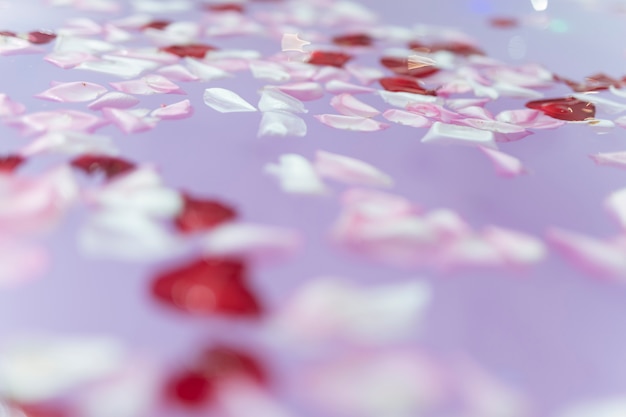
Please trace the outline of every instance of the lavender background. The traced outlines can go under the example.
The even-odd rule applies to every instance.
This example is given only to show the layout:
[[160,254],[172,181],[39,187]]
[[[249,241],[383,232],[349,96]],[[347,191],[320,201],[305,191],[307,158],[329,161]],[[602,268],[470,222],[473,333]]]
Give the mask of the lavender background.
[[[269,307],[276,306],[305,280],[322,275],[342,276],[358,282],[380,283],[422,276],[434,284],[435,300],[423,332],[414,340],[443,354],[465,352],[498,376],[527,392],[536,402],[540,416],[547,416],[575,400],[626,393],[626,290],[620,286],[591,279],[551,252],[547,261],[525,272],[515,273],[505,270],[465,272],[443,277],[423,271],[390,269],[336,249],[328,241],[328,232],[339,211],[337,200],[299,197],[284,194],[271,177],[262,174],[262,167],[283,153],[295,152],[310,157],[317,148],[360,158],[390,174],[398,183],[394,191],[428,208],[448,207],[462,214],[473,227],[495,224],[542,236],[551,225],[599,236],[617,234],[618,228],[601,206],[607,194],[626,185],[626,172],[595,166],[587,154],[623,150],[626,145],[626,133],[620,128],[600,137],[582,125],[569,125],[557,130],[540,131],[521,141],[501,145],[501,149],[522,159],[532,174],[511,180],[497,178],[485,157],[474,148],[426,146],[419,141],[425,130],[399,126],[373,134],[338,131],[307,118],[309,133],[305,138],[256,138],[260,114],[220,114],[203,105],[202,96],[206,83],[183,85],[196,111],[191,119],[161,123],[151,132],[125,136],[110,125],[98,133],[112,136],[127,159],[157,164],[167,184],[232,203],[240,210],[243,220],[298,228],[307,240],[303,251],[287,262],[253,267],[252,284]],[[120,337],[131,346],[176,367],[202,343],[217,339],[253,346],[257,327],[253,324],[190,318],[161,308],[150,300],[147,289],[151,276],[165,264],[142,264],[86,259],[78,251],[75,235],[86,213],[75,208],[54,233],[38,238],[51,250],[51,268],[44,278],[0,294],[0,341],[19,333],[37,330],[74,334],[103,333]],[[600,71],[612,76],[626,76],[625,16],[592,9],[594,5],[606,6],[609,2],[552,0],[544,16],[564,21],[569,29],[565,32],[529,27],[504,30],[490,27],[486,20],[492,16],[537,16],[529,1],[449,0],[436,1],[360,0],[380,15],[383,22],[405,26],[424,23],[455,27],[476,38],[490,56],[509,62],[537,62],[557,73],[577,80]],[[108,82],[114,79],[86,72],[65,71],[42,61],[42,55],[0,57],[0,90],[34,111],[60,107],[31,96],[48,88],[50,80]],[[54,28],[74,12],[63,10],[42,12],[35,0],[0,2],[0,29],[31,30],[39,27]],[[261,84],[243,72],[235,78],[210,84],[233,89],[254,104]],[[287,392],[289,381],[296,379],[294,360],[287,355],[265,357],[279,376],[279,390]],[[14,130],[0,124],[0,152],[7,152],[26,143]],[[526,42],[527,53],[520,61],[509,58],[508,43],[517,34]],[[56,157],[37,157],[24,168],[24,173],[37,172],[62,160]],[[220,42],[221,47],[239,46],[273,52],[279,47],[263,39],[250,46],[235,40]],[[523,100],[499,100],[486,106],[494,112],[523,107]],[[311,114],[332,112],[327,98],[306,104]],[[158,106],[164,97],[143,98],[141,107]],[[384,109],[381,99],[365,96],[364,101]],[[99,21],[104,17],[98,14],[85,14]]]

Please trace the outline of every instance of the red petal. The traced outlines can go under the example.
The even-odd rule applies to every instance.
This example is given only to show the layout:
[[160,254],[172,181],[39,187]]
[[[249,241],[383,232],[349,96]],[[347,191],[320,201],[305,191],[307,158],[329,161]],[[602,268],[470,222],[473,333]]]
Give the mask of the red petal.
[[424,78],[437,73],[440,69],[431,65],[427,66],[423,66],[418,68],[413,68],[409,69],[409,62],[407,58],[389,57],[383,57],[380,61],[382,65],[399,75],[411,76],[417,78]]
[[175,270],[160,275],[154,280],[152,290],[154,295],[157,299],[183,311],[204,315],[220,314],[242,316],[257,316],[262,312],[258,302],[244,282],[244,266],[241,262],[223,259],[200,259]]
[[178,230],[184,233],[200,231],[209,229],[221,223],[234,219],[237,215],[236,211],[232,208],[214,200],[209,200],[197,199],[186,194],[183,194],[184,205],[182,211],[174,221]]
[[10,31],[0,31],[0,36],[15,37],[18,35],[14,32]]
[[504,29],[513,28],[518,26],[518,22],[517,19],[509,17],[501,17],[497,18],[493,18],[488,22],[494,27]]
[[213,392],[213,387],[211,382],[203,374],[195,372],[185,372],[173,378],[170,382],[168,388],[168,396],[174,401],[187,406],[196,407],[204,405],[211,399]]
[[71,165],[83,171],[88,174],[92,174],[96,172],[103,172],[108,179],[135,169],[135,164],[131,162],[118,158],[104,155],[83,155],[71,161]]
[[409,49],[422,51],[427,50],[429,51],[430,49],[427,45],[421,42],[417,41],[411,41],[410,43],[409,41],[408,47]]
[[51,32],[45,31],[32,31],[34,32],[29,32],[27,37],[28,41],[34,44],[45,44],[50,42],[55,39],[57,35]]
[[244,11],[244,7],[242,5],[233,3],[226,3],[224,4],[206,5],[204,9],[217,12],[219,12],[233,11],[241,13]]
[[202,354],[198,369],[208,378],[213,379],[222,379],[234,376],[243,376],[248,377],[259,383],[263,383],[267,380],[265,371],[261,366],[256,359],[246,353],[225,347],[214,347],[207,350]]
[[308,61],[308,63],[316,65],[326,65],[330,66],[341,67],[350,60],[352,59],[352,56],[344,53],[336,52],[315,51],[311,55]]
[[185,45],[176,45],[165,47],[160,48],[161,51],[167,52],[178,56],[182,58],[184,57],[203,58],[205,57],[206,53],[217,49],[218,48],[209,45],[201,44],[189,44]]
[[574,121],[582,121],[590,118],[594,118],[595,114],[595,107],[593,103],[582,101],[572,97],[567,97],[565,98],[556,98],[533,101],[526,103],[526,107],[542,111],[547,115],[559,120]]
[[350,35],[337,36],[333,38],[333,43],[343,46],[370,46],[373,42],[373,38],[366,34],[354,34]]
[[576,92],[587,92],[605,90],[612,86],[619,87],[623,84],[621,81],[608,76],[605,74],[600,73],[586,77],[584,82],[580,83],[555,75],[554,77],[555,81],[563,82]]
[[164,29],[171,24],[171,21],[167,20],[154,20],[142,26],[140,29],[143,30],[150,28],[153,29],[162,30]]
[[430,48],[431,52],[446,51],[456,54],[465,56],[474,55],[484,55],[483,51],[472,45],[456,42],[452,42],[450,43],[445,43],[432,45]]
[[429,95],[436,96],[436,92],[433,90],[428,90],[423,87],[417,80],[413,78],[403,77],[387,77],[379,80],[380,84],[385,90],[393,92],[405,92],[425,95]]
[[14,171],[21,165],[25,162],[25,158],[21,156],[17,155],[8,155],[0,158],[0,173],[10,173]]

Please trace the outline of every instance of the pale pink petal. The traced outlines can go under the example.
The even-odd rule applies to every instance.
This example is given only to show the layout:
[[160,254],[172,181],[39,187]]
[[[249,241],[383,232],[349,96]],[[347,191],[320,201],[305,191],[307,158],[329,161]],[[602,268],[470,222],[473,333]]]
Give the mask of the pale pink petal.
[[105,94],[99,98],[88,105],[88,108],[95,110],[100,110],[107,107],[111,108],[124,109],[130,108],[134,106],[141,101],[137,98],[128,94],[117,92],[110,92]]
[[330,104],[333,107],[342,114],[349,116],[368,117],[366,118],[373,117],[381,113],[378,110],[367,104],[357,99],[350,94],[344,93],[345,94],[340,94],[332,98]]
[[45,271],[49,261],[48,253],[42,248],[35,246],[28,246],[16,243],[14,239],[3,241],[0,241],[0,288],[4,288],[16,286],[35,278],[39,276]]
[[249,64],[250,70],[254,78],[259,79],[266,81],[279,82],[288,82],[291,78],[290,74],[279,64],[277,63],[265,61],[254,61]]
[[54,51],[63,53],[70,52],[79,52],[94,55],[99,55],[117,49],[114,45],[110,43],[95,39],[76,37],[61,36],[56,38],[54,47]]
[[150,67],[146,69],[156,68],[160,64],[174,64],[179,61],[179,57],[173,54],[159,50],[158,48],[125,48],[123,49],[119,49],[113,52],[109,55],[107,57],[127,60],[129,62],[134,62],[138,65]]
[[43,51],[41,48],[34,46],[26,40],[17,37],[0,35],[0,56],[7,55],[13,55],[26,54],[39,53]]
[[493,132],[495,135],[496,141],[501,142],[507,142],[519,140],[532,134],[533,133],[522,127],[512,124],[497,121],[478,119],[474,119],[466,118],[468,119],[463,119],[458,123],[479,129]]
[[127,58],[109,55],[101,57],[103,59],[96,61],[87,61],[74,68],[80,69],[117,76],[123,78],[130,78],[138,76],[147,71],[156,69],[159,65],[157,62],[139,59]]
[[390,126],[372,119],[362,117],[354,116],[323,114],[313,116],[326,125],[334,128],[348,130],[366,132],[370,132],[384,130]]
[[590,157],[596,164],[601,165],[611,166],[619,168],[626,169],[626,152],[613,152],[611,153],[600,153],[593,155],[589,155]]
[[154,45],[161,46],[168,46],[174,44],[186,44],[191,43],[198,38],[200,32],[200,28],[198,24],[194,22],[184,21],[177,21],[171,23],[163,29],[157,29],[149,28],[143,31],[144,35],[151,40]]
[[340,182],[353,185],[363,185],[372,186],[389,187],[393,185],[393,181],[391,177],[369,164],[354,158],[323,151],[317,151],[314,166],[320,176],[333,179]]
[[492,69],[487,69],[485,72],[490,78],[497,82],[505,83],[524,88],[544,88],[551,87],[554,83],[552,74],[546,70],[538,66],[525,65],[527,66],[516,68],[497,67]]
[[183,66],[179,64],[175,64],[169,66],[163,67],[158,70],[159,74],[164,76],[169,79],[183,82],[196,81],[201,79]]
[[524,99],[538,99],[544,96],[543,94],[534,90],[522,87],[507,83],[502,82],[498,82],[493,85],[494,89],[498,92],[500,96],[505,97],[517,98]]
[[454,110],[458,111],[465,108],[470,107],[481,107],[491,101],[488,99],[446,99],[445,104],[450,110]]
[[384,72],[378,68],[372,67],[368,67],[355,64],[348,64],[344,67],[349,73],[363,84],[368,85],[384,77]]
[[438,256],[435,260],[438,268],[444,271],[449,271],[456,270],[460,268],[486,267],[491,268],[505,265],[506,261],[501,251],[490,242],[476,235],[468,234],[450,242],[444,246],[440,247],[438,252]]
[[73,110],[57,110],[55,111],[49,111],[26,114],[10,120],[7,123],[20,129],[24,135],[36,134],[54,131],[69,131],[92,132],[96,130],[108,122],[94,115]]
[[300,100],[275,88],[266,88],[261,91],[261,97],[258,104],[259,111],[284,111],[296,113],[307,113],[308,111]]
[[425,102],[421,103],[412,103],[407,105],[406,109],[410,111],[436,121],[447,123],[455,122],[461,119],[463,119],[462,116],[457,113],[451,111],[444,108],[440,105],[432,103]]
[[120,8],[120,4],[113,0],[76,0],[76,9],[91,12],[110,13],[119,12]]
[[322,182],[312,164],[305,158],[300,155],[294,154],[285,154],[280,156],[279,164],[267,164],[264,171],[277,178],[280,182],[282,190],[288,193],[319,195],[323,195],[329,193],[323,182]]
[[160,75],[155,74],[151,74],[143,78],[145,82],[153,91],[157,93],[172,94],[187,94],[180,89],[180,87],[166,78]]
[[53,52],[45,56],[44,60],[64,69],[74,68],[84,62],[89,61],[97,61],[99,58],[89,53],[84,52],[72,51],[66,52]]
[[296,414],[290,412],[282,402],[278,398],[274,398],[270,392],[262,387],[245,379],[231,379],[220,384],[216,399],[220,416],[229,417],[248,417],[251,415],[255,415],[259,417],[296,417]]
[[[318,69],[316,74],[312,77],[312,81],[319,82],[342,81],[346,82],[350,80],[350,75],[347,71],[343,69],[330,66],[323,66]],[[367,87],[359,86],[354,86],[351,88],[358,88],[367,89]]]
[[423,218],[428,224],[436,229],[438,236],[442,237],[442,242],[447,242],[451,240],[462,238],[471,234],[472,232],[471,227],[455,212],[449,209],[435,209],[424,214]]
[[519,159],[498,150],[480,146],[479,149],[491,160],[498,175],[503,177],[510,178],[516,177],[528,173]]
[[133,0],[132,3],[134,9],[139,12],[150,13],[175,13],[187,11],[193,8],[194,3],[188,0],[173,0],[165,2],[158,0]]
[[601,97],[596,93],[576,93],[571,95],[581,101],[593,103],[597,109],[610,114],[617,114],[626,111],[626,104],[621,103],[606,99]]
[[626,116],[622,116],[616,119],[615,119],[614,123],[619,126],[623,128],[626,128]]
[[191,104],[190,100],[187,99],[170,105],[165,105],[151,112],[150,115],[157,118],[162,119],[169,120],[182,119],[190,117],[193,113],[193,108]]
[[278,137],[291,136],[304,137],[307,132],[307,127],[305,121],[301,118],[291,113],[278,111],[264,111],[259,127],[257,135],[258,137],[269,136],[280,136]]
[[494,226],[487,226],[482,233],[483,238],[493,246],[500,254],[507,263],[511,265],[525,265],[537,263],[545,259],[547,253],[547,249],[542,241],[529,235],[523,233]]
[[383,113],[383,117],[388,120],[392,122],[409,126],[418,128],[423,127],[430,127],[432,123],[429,119],[423,116],[410,112],[402,110],[393,109],[389,109]]
[[112,108],[107,107],[102,109],[102,113],[105,118],[117,126],[123,132],[128,134],[142,132],[150,130],[156,126],[157,119],[138,115],[132,111],[128,110]]
[[268,258],[280,257],[291,254],[301,246],[301,240],[299,234],[293,230],[279,227],[262,225],[237,223],[232,222],[213,229],[203,238],[202,246],[204,253],[211,256],[248,256]]
[[555,228],[551,228],[547,234],[548,241],[571,262],[580,268],[596,276],[612,278],[626,278],[626,251],[609,242],[598,239],[577,233]]
[[90,154],[102,154],[115,155],[119,153],[109,137],[75,132],[52,132],[40,136],[20,151],[21,154],[27,156],[44,153],[58,153],[71,155]]
[[304,62],[292,61],[281,61],[282,67],[289,73],[291,81],[299,81],[303,82],[311,80],[317,72],[318,68],[314,65],[309,64]]
[[390,105],[404,109],[408,106],[417,103],[433,103],[438,100],[436,97],[432,96],[402,92],[391,92],[383,90],[379,90],[378,93],[385,102]]
[[390,217],[410,215],[414,215],[422,212],[417,206],[405,198],[397,195],[376,190],[357,188],[352,188],[343,193],[341,198],[342,204],[352,210],[357,210],[360,215],[368,217]]
[[340,94],[344,93],[355,94],[371,93],[377,90],[367,87],[361,86],[354,84],[341,80],[334,79],[329,81],[325,85],[325,89],[329,92],[335,94]]
[[149,14],[141,13],[139,14],[134,14],[126,16],[122,18],[111,21],[110,23],[115,26],[120,28],[138,30],[145,25],[151,22],[154,18]]
[[493,121],[494,118],[491,112],[480,106],[468,106],[457,110],[457,113],[467,117],[471,119],[479,119]]
[[560,127],[566,124],[567,122],[550,117],[537,110],[529,109],[522,109],[518,110],[510,110],[501,112],[496,116],[496,120],[506,123],[517,125],[525,128],[538,129],[552,129]]
[[456,144],[478,146],[483,146],[496,149],[495,137],[492,131],[482,130],[471,127],[447,124],[439,122],[435,122],[426,135],[422,139],[422,143],[428,143],[448,145]]
[[208,81],[225,78],[232,77],[232,74],[222,69],[215,66],[209,65],[205,62],[200,61],[192,58],[185,58],[185,62],[190,72],[200,80],[203,81]]
[[69,19],[64,26],[57,31],[59,36],[72,36],[79,37],[84,36],[86,37],[91,36],[98,35],[102,33],[102,26],[96,22],[90,19],[86,18],[77,18]]
[[8,96],[6,94],[0,93],[0,117],[9,117],[16,116],[25,112],[25,106],[22,104],[14,101]]
[[605,207],[608,211],[617,221],[622,228],[622,229],[626,229],[626,188],[614,192],[609,195],[605,201]]
[[304,101],[309,101],[316,100],[324,96],[324,91],[320,84],[313,82],[301,82],[299,83],[287,84],[276,86],[277,89],[298,99]]
[[103,94],[107,92],[107,89],[101,85],[87,82],[69,82],[55,85],[55,86],[35,96],[35,97],[60,102],[82,102],[94,100]]
[[213,109],[222,113],[239,112],[254,112],[258,110],[233,91],[222,88],[207,88],[204,93],[204,103]]
[[114,43],[118,43],[130,41],[134,37],[130,33],[111,24],[105,24],[103,30],[103,39],[107,42]]

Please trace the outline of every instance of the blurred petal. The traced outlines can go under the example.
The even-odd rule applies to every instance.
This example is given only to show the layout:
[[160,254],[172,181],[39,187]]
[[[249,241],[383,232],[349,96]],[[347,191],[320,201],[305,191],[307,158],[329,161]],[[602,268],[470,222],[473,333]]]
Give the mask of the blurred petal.
[[307,132],[307,127],[303,119],[291,113],[279,111],[264,111],[259,127],[258,134],[259,137],[268,136],[280,136],[278,137],[291,136],[304,137]]
[[222,113],[237,112],[253,112],[258,110],[241,97],[232,91],[221,88],[207,88],[204,93],[204,101],[206,105]]
[[527,173],[527,171],[520,160],[512,156],[500,151],[482,146],[478,148],[490,159],[494,166],[497,174],[500,176],[510,178],[516,177]]
[[320,176],[330,178],[343,183],[354,185],[366,185],[373,186],[388,187],[393,185],[393,181],[391,177],[369,164],[354,158],[323,151],[317,151],[314,165],[316,170]]
[[482,146],[492,148],[496,148],[495,140],[493,132],[470,127],[447,124],[439,122],[435,122],[426,135],[422,139],[422,143],[428,143],[448,145],[457,144],[477,146]]
[[296,113],[306,113],[308,112],[301,101],[294,97],[275,88],[264,88],[261,93],[261,99],[259,100],[258,107],[260,111],[284,111]]
[[331,106],[344,115],[351,116],[365,117],[369,118],[381,114],[378,110],[359,100],[349,94],[345,93],[336,96],[331,99]]
[[266,172],[278,178],[283,191],[290,193],[319,195],[328,193],[328,191],[323,183],[319,178],[314,168],[308,160],[300,155],[294,154],[285,154],[280,156],[279,164],[268,164],[265,168]]
[[133,96],[128,94],[117,92],[110,92],[105,94],[93,102],[89,103],[88,108],[95,110],[100,110],[107,107],[121,109],[125,109],[130,108],[134,106],[140,102],[140,100]]
[[391,109],[384,112],[383,115],[384,118],[392,122],[417,128],[424,127],[429,127],[433,124],[430,120],[423,116],[408,111],[393,109]]
[[389,127],[389,125],[367,118],[355,116],[351,116],[327,114],[313,116],[326,125],[337,129],[357,131],[366,132],[370,132],[383,130]]

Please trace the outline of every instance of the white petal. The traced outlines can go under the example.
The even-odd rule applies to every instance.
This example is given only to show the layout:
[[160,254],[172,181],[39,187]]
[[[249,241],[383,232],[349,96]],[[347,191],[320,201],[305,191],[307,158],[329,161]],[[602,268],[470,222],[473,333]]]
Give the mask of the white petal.
[[426,135],[422,139],[422,143],[435,143],[448,145],[448,144],[479,145],[485,146],[491,148],[496,148],[495,140],[493,132],[470,127],[447,124],[439,122],[435,122]]
[[102,154],[115,155],[119,153],[109,137],[98,135],[87,134],[76,132],[50,132],[39,137],[21,150],[21,154],[28,156],[43,153],[59,153],[71,155],[90,154]]
[[615,152],[611,153],[601,153],[593,155],[588,155],[599,165],[604,165],[611,166],[619,168],[626,169],[626,152]]
[[328,114],[321,115],[317,115],[314,117],[323,123],[331,127],[339,129],[357,131],[366,132],[370,132],[383,130],[389,127],[389,125],[376,121],[372,119],[355,116],[336,115]]
[[369,164],[354,158],[323,151],[317,151],[314,165],[317,172],[323,177],[330,178],[343,183],[354,185],[363,185],[387,187],[394,185],[391,177]]
[[622,112],[626,110],[626,104],[624,104],[610,100],[602,98],[597,94],[590,94],[576,93],[571,95],[581,101],[593,103],[597,109],[601,110],[609,114],[617,114]]
[[304,137],[307,132],[307,127],[303,119],[291,113],[276,111],[264,111],[259,127],[258,137],[267,136],[278,136],[282,137],[287,136],[291,136]]
[[158,70],[159,74],[164,76],[169,79],[183,82],[196,81],[200,79],[199,77],[183,66],[179,64],[176,64],[164,67],[163,67]]
[[522,163],[519,159],[500,151],[482,146],[478,147],[492,162],[498,175],[510,178],[525,174],[527,172]]
[[112,75],[118,76],[122,78],[132,78],[140,75],[146,71],[156,69],[159,65],[158,63],[151,61],[113,56],[109,55],[110,56],[103,56],[103,59],[96,61],[87,61],[77,66],[76,68],[86,70]]
[[258,110],[233,91],[221,88],[209,88],[205,90],[203,98],[206,105],[222,113],[237,112],[253,112]]
[[626,229],[626,187],[610,194],[607,198],[605,202],[605,207],[609,212],[618,222],[623,229]]
[[277,89],[273,88],[264,88],[261,93],[261,97],[258,104],[259,111],[284,111],[298,113],[306,113],[308,112],[301,101],[296,98]]
[[492,244],[504,258],[508,262],[513,265],[520,265],[533,264],[541,261],[547,256],[547,250],[542,241],[526,234],[494,226],[489,226],[484,229],[483,235],[484,239]]
[[227,78],[233,76],[231,74],[219,68],[189,57],[186,57],[185,60],[186,64],[189,69],[189,71],[199,79],[203,81],[209,81],[217,79]]
[[202,244],[205,254],[212,256],[244,256],[267,257],[283,256],[291,253],[300,246],[299,234],[290,229],[270,226],[251,224],[231,223],[216,227],[203,238]]
[[100,58],[97,58],[93,55],[89,53],[83,52],[70,51],[68,52],[53,52],[45,56],[44,60],[64,69],[74,68],[84,62],[89,61],[96,61]]
[[388,120],[392,122],[400,124],[418,128],[423,127],[430,127],[432,123],[429,119],[421,115],[406,111],[402,110],[393,109],[389,109],[383,113],[383,117]]
[[89,103],[88,108],[95,110],[100,110],[106,107],[121,109],[125,109],[130,108],[134,106],[141,101],[137,98],[129,94],[118,92],[109,92],[91,103]]
[[326,187],[319,177],[314,168],[308,160],[300,155],[294,154],[285,154],[280,156],[279,164],[269,164],[265,167],[265,171],[279,179],[283,191],[290,193],[320,195],[328,193]]
[[263,80],[267,81],[280,82],[285,82],[289,81],[291,77],[289,73],[282,68],[282,66],[276,63],[263,61],[255,61],[248,64],[254,78]]
[[277,89],[298,99],[304,101],[309,101],[316,100],[324,96],[324,91],[320,84],[313,82],[300,82],[302,83],[297,83],[281,85],[276,87]]
[[616,124],[613,121],[604,119],[595,119],[591,120],[587,120],[586,122],[589,127],[594,130],[596,134],[606,134],[611,132],[614,128]]
[[325,89],[329,92],[335,94],[340,94],[345,93],[354,94],[371,93],[377,90],[369,87],[360,86],[353,84],[340,80],[331,80],[325,84]]
[[380,112],[371,106],[357,99],[349,94],[345,93],[336,96],[331,99],[331,106],[341,113],[348,116],[371,117],[378,115]]
[[378,93],[384,101],[392,106],[397,107],[404,109],[409,105],[415,103],[433,103],[437,101],[437,97],[403,92],[391,92],[384,90],[379,90]]

